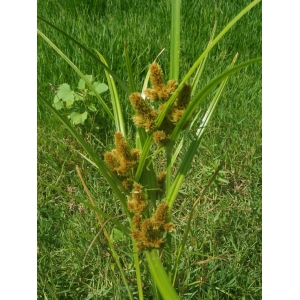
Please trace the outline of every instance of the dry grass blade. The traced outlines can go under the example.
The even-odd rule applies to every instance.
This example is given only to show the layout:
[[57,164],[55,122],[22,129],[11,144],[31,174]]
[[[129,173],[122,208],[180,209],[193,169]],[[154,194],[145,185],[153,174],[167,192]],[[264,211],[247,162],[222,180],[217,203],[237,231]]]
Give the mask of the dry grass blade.
[[221,260],[225,260],[225,258],[222,258],[226,255],[219,255],[221,256],[212,257],[208,259],[200,261],[194,263],[193,265],[200,265],[208,263],[212,261],[219,260],[219,259]]

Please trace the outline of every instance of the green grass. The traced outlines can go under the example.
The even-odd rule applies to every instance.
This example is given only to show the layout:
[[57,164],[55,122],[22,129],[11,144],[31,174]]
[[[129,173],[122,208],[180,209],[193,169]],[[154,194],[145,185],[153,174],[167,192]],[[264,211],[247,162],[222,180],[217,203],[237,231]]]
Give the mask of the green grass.
[[[203,203],[198,208],[192,223],[187,245],[180,262],[177,289],[182,299],[261,299],[261,66],[257,64],[249,67],[230,78],[184,184],[174,206],[174,221],[176,228],[174,235],[175,246],[180,243],[190,209],[220,160],[226,162],[217,182],[210,189]],[[126,299],[127,293],[104,236],[98,225],[94,213],[85,208],[81,213],[80,206],[58,192],[39,183],[38,188],[38,299]],[[112,70],[123,79],[127,78],[123,46],[126,39],[133,65],[134,79],[140,91],[149,64],[163,48],[167,48],[158,60],[167,77],[169,58],[170,1],[165,1],[107,1],[96,0],[85,2],[75,0],[62,4],[58,1],[38,0],[38,13],[88,46],[96,49],[103,54]],[[66,191],[70,189],[81,198],[87,199],[75,170],[76,163],[80,166],[85,180],[98,205],[111,215],[118,216],[123,223],[122,211],[104,180],[95,169],[82,159],[74,149],[81,151],[67,131],[43,105],[38,105],[38,179],[55,185]],[[210,54],[203,77],[203,84],[228,66],[236,52],[240,52],[238,62],[261,56],[261,3],[238,22]],[[210,1],[186,1],[182,0],[180,78],[186,72],[207,44],[214,21],[215,8]],[[75,72],[47,45],[38,37],[38,89],[51,100],[54,96],[48,84],[58,85],[65,82],[75,87],[79,79]],[[76,46],[41,22],[37,26],[65,52],[84,74],[92,74],[100,80],[105,81],[104,70]],[[216,1],[217,33],[246,5],[248,1]],[[115,240],[132,291],[138,297],[131,253],[125,236]],[[107,150],[112,148],[112,124],[107,124],[107,116],[103,114],[102,131],[90,139],[90,144],[101,156]],[[142,266],[142,273],[146,299],[151,299],[149,272]],[[125,94],[119,90],[125,111],[131,111]],[[129,132],[133,132],[129,114],[126,120]],[[112,232],[114,226],[108,221],[107,232]],[[108,92],[104,99],[108,100]]]

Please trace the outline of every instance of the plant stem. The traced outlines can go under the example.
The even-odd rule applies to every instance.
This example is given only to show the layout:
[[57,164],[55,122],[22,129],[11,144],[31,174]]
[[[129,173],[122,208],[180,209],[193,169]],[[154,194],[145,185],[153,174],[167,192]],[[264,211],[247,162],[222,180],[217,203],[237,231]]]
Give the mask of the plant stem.
[[179,63],[180,41],[180,10],[181,0],[172,0],[171,31],[171,37],[170,58],[170,73],[169,80],[173,79],[178,80],[179,72]]
[[165,147],[166,155],[167,164],[166,169],[166,194],[168,194],[171,185],[171,181],[172,163],[172,145],[169,144]]
[[170,299],[174,300],[179,299],[179,298],[168,277],[158,255],[158,251],[157,250],[153,250],[151,251],[146,251],[146,257],[148,264],[149,269],[163,299],[167,300]]
[[[173,148],[171,144],[169,144],[165,147],[167,164],[166,169],[166,196],[167,194],[168,196],[171,185],[172,165],[172,148]],[[166,255],[167,269],[167,273],[171,281],[171,272],[172,258],[171,254],[172,246],[171,248],[172,240],[172,235],[169,233],[167,233],[167,248]],[[169,209],[169,217],[171,220],[171,212]]]
[[138,251],[136,243],[134,239],[132,239],[133,245],[133,253],[134,263],[136,274],[137,284],[138,288],[139,300],[143,300],[144,299],[143,294],[142,285],[140,269],[139,262]]
[[132,93],[136,91],[136,89],[133,77],[132,66],[129,55],[127,45],[125,40],[124,42],[124,52],[126,64],[127,72],[128,72],[128,76],[130,87],[130,92]]

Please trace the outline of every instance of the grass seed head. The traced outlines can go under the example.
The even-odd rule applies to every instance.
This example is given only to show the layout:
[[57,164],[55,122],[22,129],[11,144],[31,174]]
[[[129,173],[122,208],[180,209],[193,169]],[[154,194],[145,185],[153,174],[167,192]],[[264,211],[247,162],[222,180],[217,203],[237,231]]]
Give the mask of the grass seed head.
[[161,67],[155,61],[154,63],[150,65],[150,79],[153,89],[158,90],[162,89],[163,87],[163,73]]
[[156,62],[150,65],[150,80],[152,87],[144,90],[144,93],[149,100],[153,102],[158,100],[167,101],[175,90],[177,86],[177,84],[176,80],[169,80],[166,86],[163,83],[163,73],[159,65]]
[[134,183],[131,197],[131,200],[127,202],[127,206],[130,212],[137,213],[139,214],[144,211],[148,204],[142,189],[142,187],[140,184],[136,183]]
[[166,188],[166,171],[165,173],[164,171],[160,173],[157,177],[158,193],[161,195],[165,192]]
[[142,220],[142,216],[138,213],[134,215],[133,219],[134,229],[133,227],[132,237],[137,241],[138,249],[141,251],[146,250],[150,250],[154,248],[162,248],[164,244],[164,233],[172,231],[174,226],[172,222],[168,222],[168,207],[167,203],[163,202],[157,206],[155,213],[149,218]]
[[131,103],[136,113],[133,117],[134,124],[139,127],[144,127],[146,131],[148,131],[154,129],[157,116],[157,112],[143,99],[139,93],[134,93],[129,96],[129,98]]
[[175,104],[176,104],[176,108],[181,109],[186,109],[189,103],[191,95],[191,85],[186,83],[180,92],[178,96],[178,98]]
[[115,141],[116,149],[114,149],[110,152],[106,152],[104,155],[104,159],[106,163],[111,170],[116,173],[121,177],[127,176],[130,170],[134,167],[137,162],[139,158],[140,154],[139,150],[135,149],[130,150],[130,149],[125,140],[121,132],[117,132],[115,135]]

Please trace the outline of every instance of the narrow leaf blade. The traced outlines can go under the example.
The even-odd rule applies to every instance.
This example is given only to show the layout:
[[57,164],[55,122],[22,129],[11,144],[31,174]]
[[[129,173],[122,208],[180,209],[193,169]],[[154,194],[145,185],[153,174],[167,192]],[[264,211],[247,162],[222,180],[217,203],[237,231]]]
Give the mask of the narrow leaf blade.
[[174,300],[178,299],[179,300],[179,297],[171,283],[167,274],[161,262],[157,253],[157,250],[152,250],[151,252],[147,251],[146,253],[146,257],[148,264],[149,269],[154,280],[159,289],[160,293],[165,300]]

